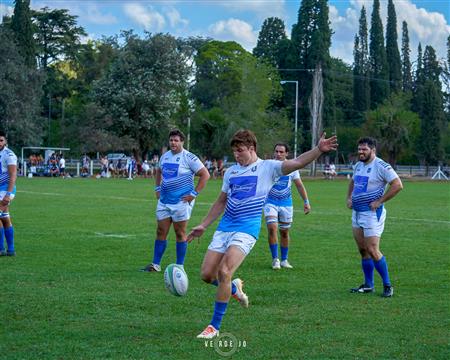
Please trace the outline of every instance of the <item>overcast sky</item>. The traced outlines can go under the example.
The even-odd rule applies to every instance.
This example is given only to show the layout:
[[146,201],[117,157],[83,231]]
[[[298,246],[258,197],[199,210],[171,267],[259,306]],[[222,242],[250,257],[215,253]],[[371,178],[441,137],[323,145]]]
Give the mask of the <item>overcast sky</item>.
[[[134,29],[138,34],[146,30],[152,32],[162,32],[184,37],[191,36],[206,36],[221,40],[234,40],[250,51],[255,46],[262,23],[267,17],[276,16],[284,20],[288,36],[290,36],[292,25],[296,23],[301,0],[187,0],[183,1],[111,0],[96,1],[86,0],[31,0],[31,7],[37,9],[46,6],[50,8],[65,8],[78,17],[78,21],[85,29],[89,38],[95,39],[116,34],[123,30]],[[399,42],[401,48],[401,24],[404,19],[408,24],[412,61],[416,55],[417,46],[421,41],[423,49],[426,45],[434,46],[439,58],[446,58],[446,42],[450,32],[450,0],[393,0],[396,8]],[[340,58],[350,64],[353,60],[353,41],[358,28],[358,22],[362,6],[366,7],[369,25],[374,0],[329,0],[331,26],[333,31],[331,55]],[[0,15],[12,14],[14,0],[0,0]],[[384,27],[386,26],[387,0],[381,0],[381,15]]]

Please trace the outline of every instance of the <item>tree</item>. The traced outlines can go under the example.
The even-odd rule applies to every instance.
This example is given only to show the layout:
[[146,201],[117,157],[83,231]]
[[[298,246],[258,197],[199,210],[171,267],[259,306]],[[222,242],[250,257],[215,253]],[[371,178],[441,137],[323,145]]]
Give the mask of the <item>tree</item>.
[[0,25],[0,44],[2,44],[2,50],[0,53],[0,127],[8,133],[9,141],[12,146],[18,149],[22,146],[41,145],[42,133],[41,120],[39,116],[39,102],[41,94],[42,80],[41,74],[35,69],[30,68],[25,62],[25,60],[21,55],[15,41],[15,37],[13,33],[4,27]]
[[133,141],[133,145],[131,149],[136,157],[145,156],[149,149],[156,144],[161,145],[165,143],[167,131],[173,124],[171,118],[180,105],[181,95],[187,91],[187,84],[192,71],[185,55],[180,49],[180,43],[173,37],[169,35],[159,34],[154,35],[147,33],[143,40],[130,31],[123,34],[124,39],[117,58],[112,64],[102,79],[96,83],[94,90],[94,99],[103,114],[103,123],[97,124],[95,130],[99,132],[106,132],[121,137],[127,137]]
[[[447,60],[444,67],[443,72],[443,83],[446,90],[444,95],[445,97],[445,106],[447,117],[449,121],[449,125],[450,123],[450,34],[447,39]],[[450,139],[449,142],[450,144]]]
[[196,70],[196,79],[193,91],[193,96],[197,103],[204,108],[209,109],[218,106],[227,98],[241,91],[241,78],[242,74],[239,70],[239,63],[252,56],[237,43],[232,41],[226,42],[214,41],[210,41],[200,48],[195,58]]
[[81,44],[80,40],[82,36],[87,36],[86,32],[82,27],[78,26],[76,20],[77,16],[70,15],[68,9],[58,9],[50,10],[47,6],[38,11],[33,11],[32,16],[36,31],[37,49],[40,67],[47,70],[50,65],[58,60],[71,59],[75,59]]
[[396,13],[394,4],[392,0],[388,0],[388,16],[387,20],[386,43],[386,53],[388,64],[389,74],[390,88],[391,92],[396,92],[401,91],[402,85],[401,61],[398,46],[397,23]]
[[[299,118],[310,118],[307,106],[312,87],[312,77],[310,71],[315,69],[317,64],[321,64],[324,76],[323,80],[324,96],[325,102],[323,107],[324,113],[324,124],[333,126],[335,123],[335,100],[333,92],[333,75],[330,70],[331,62],[329,51],[331,44],[331,32],[328,15],[329,13],[327,0],[303,0],[298,13],[298,22],[293,26],[291,38],[295,48],[295,53],[298,58],[296,67],[300,70],[296,73],[296,80],[299,81],[299,110]],[[303,134],[305,138],[310,136],[310,123],[304,120],[303,125]],[[310,144],[304,143],[303,149],[309,148]]]
[[410,50],[409,41],[408,26],[406,21],[403,21],[402,26],[402,88],[404,92],[412,91],[412,70],[410,58]]
[[278,46],[281,41],[287,39],[284,22],[280,19],[276,17],[270,17],[265,20],[259,33],[256,47],[253,50],[253,55],[264,60],[268,61],[272,66],[277,67],[278,65],[278,58],[277,54],[278,50]]
[[[94,137],[89,131],[96,128],[101,120],[101,110],[92,100],[92,92],[95,82],[101,79],[107,72],[111,63],[118,57],[119,47],[116,38],[105,38],[100,41],[91,41],[82,45],[78,53],[76,62],[72,61],[61,62],[58,73],[64,72],[68,74],[73,73],[68,84],[67,92],[60,102],[54,101],[52,107],[54,116],[62,116],[56,124],[60,124],[59,134],[53,134],[52,139],[59,138],[61,146],[70,147],[73,151],[82,152],[116,150],[129,148],[128,139],[123,145],[123,138],[115,137],[106,131],[102,132],[100,137],[97,132]],[[61,95],[61,89],[57,92]],[[56,88],[51,89],[56,92]]]
[[427,166],[427,174],[429,165],[436,165],[444,158],[443,143],[443,134],[445,134],[446,129],[444,109],[442,87],[440,79],[441,69],[437,60],[435,50],[430,46],[426,46],[423,57],[420,50],[418,57],[418,66],[415,84],[414,100],[413,104],[421,119],[421,133],[418,145],[418,152]]
[[389,74],[388,65],[386,57],[386,50],[384,44],[383,27],[380,15],[380,0],[374,0],[372,15],[371,19],[370,40],[369,49],[370,47],[370,70],[371,74],[370,85],[371,109],[375,108],[378,104],[382,103],[389,95]]
[[402,154],[410,152],[417,141],[419,124],[420,122],[418,115],[410,110],[410,101],[409,96],[399,93],[394,93],[374,110],[367,113],[366,122],[364,126],[364,131],[371,134],[378,139],[380,152],[386,155],[389,163],[395,165]]
[[336,119],[339,119],[338,125],[357,125],[359,124],[354,122],[355,118],[353,107],[353,93],[352,68],[342,60],[337,58],[332,58],[331,63],[331,68],[335,76],[333,85],[336,102]]
[[421,122],[421,133],[419,141],[419,154],[423,159],[427,168],[427,175],[428,173],[428,167],[431,165],[438,165],[440,161],[442,161],[444,157],[443,140],[442,135],[446,129],[443,128],[444,121],[444,117],[441,91],[433,81],[427,79],[421,90],[423,93],[421,97],[422,101],[420,114]]
[[198,152],[210,157],[220,158],[225,154],[230,155],[228,142],[233,133],[240,128],[247,127],[255,131],[259,141],[258,149],[263,153],[273,146],[273,138],[282,139],[289,142],[292,137],[292,131],[284,111],[268,110],[272,100],[280,97],[281,93],[280,79],[275,68],[268,63],[259,61],[235,42],[210,41],[201,48],[196,57],[197,74],[193,94],[196,101],[196,108],[193,115],[193,148]]
[[359,30],[358,35],[355,36],[354,53],[353,82],[353,108],[360,113],[358,117],[362,117],[361,114],[370,108],[370,94],[369,71],[368,35],[366,13],[365,7],[363,5],[361,12],[359,23]]
[[12,17],[10,26],[14,33],[18,47],[18,51],[23,58],[26,65],[32,68],[36,68],[36,59],[35,48],[36,50],[35,42],[33,38],[33,31],[31,19],[30,6],[30,0],[15,0],[14,13]]

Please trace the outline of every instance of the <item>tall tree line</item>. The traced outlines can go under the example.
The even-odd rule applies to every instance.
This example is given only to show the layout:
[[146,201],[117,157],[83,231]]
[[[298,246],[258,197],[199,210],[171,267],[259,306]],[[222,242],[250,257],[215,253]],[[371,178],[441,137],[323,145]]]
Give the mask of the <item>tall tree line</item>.
[[[449,108],[448,73],[448,65],[438,61],[433,47],[419,44],[417,60],[411,61],[408,23],[402,22],[401,47],[399,52],[395,1],[387,2],[386,34],[380,14],[380,0],[375,0],[369,25],[366,8],[362,7],[354,44],[354,62],[351,66],[330,56],[331,34],[327,0],[303,0],[299,5],[297,20],[289,39],[283,20],[272,17],[264,20],[253,55],[236,43],[217,41],[205,38],[179,39],[164,34],[146,34],[140,37],[129,31],[110,38],[81,43],[85,31],[67,10],[44,8],[34,12],[29,9],[29,0],[15,0],[14,15],[0,24],[0,35],[7,51],[0,54],[0,119],[2,128],[7,128],[17,144],[32,145],[69,146],[77,152],[124,150],[142,158],[164,145],[167,128],[175,125],[192,133],[191,148],[210,157],[224,157],[228,148],[225,140],[236,128],[252,126],[261,140],[261,155],[270,153],[273,139],[294,142],[294,111],[298,105],[300,131],[297,139],[303,152],[311,146],[311,117],[309,109],[313,76],[320,64],[323,76],[324,107],[323,114],[325,129],[338,132],[341,139],[341,161],[348,161],[348,155],[353,151],[355,139],[365,131],[380,137],[381,150],[393,162],[421,162],[432,165],[444,160],[449,147]],[[281,80],[299,82],[299,102],[295,104],[295,84],[280,85]]]

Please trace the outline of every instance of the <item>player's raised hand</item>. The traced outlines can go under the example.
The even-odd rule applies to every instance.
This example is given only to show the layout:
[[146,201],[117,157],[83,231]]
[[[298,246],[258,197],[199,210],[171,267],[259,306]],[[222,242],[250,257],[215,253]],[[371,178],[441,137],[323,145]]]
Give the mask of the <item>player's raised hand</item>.
[[194,227],[188,235],[187,238],[187,242],[190,243],[194,238],[198,238],[202,236],[206,229],[206,227],[202,225],[197,225],[199,226]]
[[334,135],[329,138],[325,138],[326,134],[327,133],[323,132],[320,139],[318,143],[318,147],[321,152],[327,152],[335,150],[337,150],[338,146],[337,137],[338,136]]

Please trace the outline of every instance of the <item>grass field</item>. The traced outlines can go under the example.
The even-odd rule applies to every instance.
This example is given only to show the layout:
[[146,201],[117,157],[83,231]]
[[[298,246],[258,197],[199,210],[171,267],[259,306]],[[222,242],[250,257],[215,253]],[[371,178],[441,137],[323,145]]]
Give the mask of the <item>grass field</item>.
[[[176,298],[165,291],[162,273],[142,273],[137,270],[151,261],[155,231],[155,205],[152,180],[36,179],[19,179],[17,195],[11,210],[16,233],[16,257],[0,258],[0,359],[212,359],[221,357],[214,347],[194,338],[210,322],[216,288],[201,282],[198,271],[215,226],[211,227],[202,239],[189,245],[186,266],[190,281],[188,296]],[[450,187],[448,183],[406,182],[403,192],[387,205],[388,217],[381,247],[388,261],[396,296],[390,299],[380,298],[382,286],[376,273],[376,295],[349,294],[348,289],[362,282],[359,256],[351,236],[350,211],[345,208],[346,181],[305,180],[313,211],[308,217],[296,210],[289,258],[295,269],[273,272],[265,231],[237,274],[245,280],[251,306],[244,310],[232,299],[221,330],[231,334],[239,343],[232,359],[312,359],[316,358],[419,359],[448,359],[450,355],[450,293],[449,289],[450,237]],[[193,227],[201,220],[220,191],[220,181],[210,181],[198,200],[190,223]],[[171,232],[168,248],[162,266],[175,261],[175,239]],[[228,354],[230,349],[222,345],[219,350]]]

